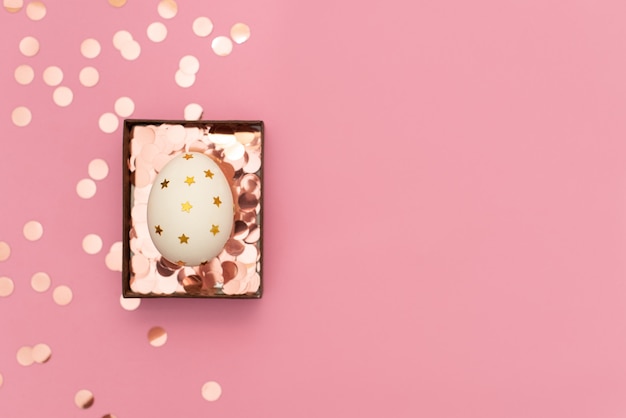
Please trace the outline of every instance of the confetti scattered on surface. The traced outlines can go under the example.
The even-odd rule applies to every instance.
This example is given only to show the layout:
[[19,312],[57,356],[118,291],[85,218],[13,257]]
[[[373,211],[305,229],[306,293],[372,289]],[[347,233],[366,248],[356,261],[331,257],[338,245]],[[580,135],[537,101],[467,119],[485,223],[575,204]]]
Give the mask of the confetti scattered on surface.
[[190,103],[185,107],[184,112],[184,119],[192,121],[193,120],[199,120],[201,119],[203,114],[203,110],[202,106],[196,103]]
[[14,72],[14,77],[17,82],[22,85],[28,85],[33,81],[34,77],[34,71],[32,67],[28,65],[24,64],[17,67]]
[[14,109],[12,113],[12,121],[16,126],[21,127],[27,126],[31,122],[32,118],[31,111],[27,107],[23,106],[19,106]]
[[32,349],[32,357],[35,363],[42,364],[47,362],[50,360],[52,353],[50,346],[44,343],[36,344]]
[[102,248],[103,243],[101,237],[95,234],[88,234],[83,238],[82,245],[83,250],[88,254],[97,254]]
[[128,0],[108,0],[109,4],[114,7],[119,8],[125,5],[127,1]]
[[16,356],[16,359],[19,364],[26,367],[32,365],[34,362],[33,354],[33,350],[31,346],[23,346],[18,349]]
[[31,286],[35,291],[40,292],[44,292],[48,290],[51,284],[51,280],[48,274],[44,272],[36,272],[31,278]]
[[80,50],[82,55],[86,58],[91,59],[96,58],[100,54],[101,50],[101,45],[96,39],[92,38],[87,38],[81,43]]
[[128,311],[133,311],[135,310],[139,307],[141,303],[141,299],[139,298],[125,298],[122,296],[124,295],[120,296],[120,304],[122,308]]
[[156,326],[150,329],[148,333],[148,339],[151,346],[157,347],[161,347],[166,343],[167,339],[167,334],[165,330],[161,327]]
[[156,43],[161,42],[166,39],[167,35],[167,27],[163,23],[159,22],[153,22],[148,26],[147,31],[147,35],[150,40]]
[[11,13],[16,13],[20,11],[22,9],[23,5],[23,0],[4,0],[3,5],[6,10]]
[[118,116],[123,117],[128,117],[132,115],[135,109],[135,105],[132,99],[128,97],[121,97],[116,100],[114,105],[114,109]]
[[123,58],[130,61],[136,60],[140,56],[141,52],[141,47],[138,42],[134,40],[130,40],[123,45],[120,51]]
[[0,277],[0,297],[5,297],[9,296],[13,293],[14,289],[14,284],[12,280],[8,277]]
[[0,241],[0,262],[7,260],[10,257],[11,251],[9,244],[3,241]]
[[99,126],[101,130],[105,133],[112,133],[116,131],[119,126],[119,121],[116,115],[112,113],[108,112],[101,115],[99,119]]
[[89,66],[82,68],[79,74],[79,80],[82,85],[86,87],[93,87],[98,83],[99,79],[99,73],[96,68]]
[[92,179],[86,178],[81,180],[77,183],[76,190],[78,196],[84,199],[89,199],[93,197],[97,191],[97,187],[95,182]]
[[105,263],[108,268],[113,271],[121,272],[122,270],[123,249],[122,242],[118,241],[112,245],[109,251],[105,257]]
[[211,402],[218,400],[221,396],[222,392],[222,389],[220,384],[214,381],[210,381],[205,383],[202,387],[201,393],[203,398],[208,401]]
[[228,37],[224,36],[219,36],[214,38],[211,44],[212,49],[216,55],[221,56],[225,56],[229,55],[232,51],[233,47],[232,42]]
[[175,81],[177,85],[183,88],[187,88],[192,86],[195,82],[196,76],[193,74],[187,74],[182,71],[180,69],[176,71],[175,76]]
[[45,17],[47,12],[46,7],[43,2],[37,1],[33,1],[35,2],[30,2],[27,6],[26,10],[26,14],[31,20],[35,21],[39,21]]
[[167,19],[171,19],[177,15],[178,9],[177,3],[173,0],[161,0],[158,5],[157,9],[158,13],[162,18]]
[[179,70],[186,74],[194,75],[198,72],[200,67],[200,63],[198,59],[194,56],[190,55],[186,55],[180,59],[179,64]]
[[61,107],[67,107],[72,103],[73,99],[73,93],[71,89],[65,86],[60,86],[55,89],[53,93],[53,99],[54,103]]
[[113,36],[112,41],[114,46],[117,50],[121,50],[124,45],[128,42],[133,40],[132,34],[129,32],[125,30],[118,30]]
[[20,41],[19,48],[20,51],[24,56],[29,57],[35,56],[39,52],[40,46],[39,41],[35,37],[31,36],[26,36]]
[[43,79],[45,83],[50,86],[58,86],[62,82],[63,78],[63,71],[59,67],[55,66],[49,66],[44,70],[43,75]]
[[205,37],[209,36],[213,29],[213,22],[207,17],[198,17],[193,21],[192,27],[194,34],[200,37]]
[[109,172],[108,164],[102,159],[94,159],[89,163],[88,168],[88,173],[90,177],[94,180],[102,180],[106,178]]
[[3,376],[0,372],[0,388],[2,387],[4,380]]
[[73,296],[73,292],[68,286],[62,285],[55,288],[52,295],[53,299],[56,304],[60,306],[65,306],[72,302]]
[[34,241],[38,240],[42,237],[43,233],[43,228],[42,224],[37,221],[32,220],[26,223],[23,228],[23,234],[26,239],[30,241]]
[[82,389],[76,393],[74,398],[74,402],[77,407],[81,409],[87,409],[91,407],[94,403],[95,399],[92,392],[86,389]]
[[237,23],[232,26],[230,31],[230,35],[233,41],[238,44],[242,44],[248,40],[250,36],[250,30],[249,26],[244,23]]

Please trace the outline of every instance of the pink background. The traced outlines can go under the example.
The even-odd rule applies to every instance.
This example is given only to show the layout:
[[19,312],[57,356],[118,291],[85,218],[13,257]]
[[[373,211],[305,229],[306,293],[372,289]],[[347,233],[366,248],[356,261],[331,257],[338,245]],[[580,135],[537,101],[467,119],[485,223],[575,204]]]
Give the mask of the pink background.
[[[16,282],[13,294],[0,300],[0,414],[4,417],[32,416],[203,417],[297,417],[342,416],[378,417],[624,417],[626,413],[626,69],[626,4],[622,1],[473,1],[297,2],[281,0],[181,1],[176,17],[166,21],[157,14],[157,1],[130,0],[119,10],[105,1],[44,1],[49,13],[38,23],[0,8],[0,197],[0,239],[12,247],[10,259],[0,263],[0,274]],[[145,300],[135,312],[120,308],[121,276],[103,263],[109,247],[121,238],[121,128],[109,135],[98,129],[98,119],[121,95],[133,98],[136,118],[181,118],[186,104],[200,102],[206,119],[262,119],[266,122],[264,296],[262,300]],[[105,158],[111,170],[91,200],[78,198],[75,188],[93,158]],[[66,108],[57,107],[40,74],[49,64],[61,67],[75,100]],[[248,23],[253,34],[228,57],[217,57],[209,42],[238,22]],[[49,273],[53,285],[71,286],[75,300],[64,308],[30,287],[30,278],[37,270]],[[196,55],[202,64],[193,88],[182,89],[173,82],[180,57]],[[24,367],[15,361],[18,348],[43,342],[53,348],[50,362]],[[130,31],[143,48],[137,61],[123,60],[110,40],[120,28]],[[195,37],[190,25],[197,16],[210,16],[216,27],[209,38]],[[78,71],[88,64],[100,70],[100,84],[90,89],[78,83]],[[41,51],[31,59],[19,54],[18,41],[29,34],[40,39]],[[164,21],[170,34],[160,45],[147,40],[146,27],[154,21]],[[20,104],[32,109],[33,123],[20,129],[11,123],[11,111]],[[102,53],[92,61],[80,55],[80,43],[89,36],[101,41]],[[28,86],[17,85],[12,72],[21,63],[35,68],[35,80]],[[98,255],[85,254],[81,242],[91,232],[103,237],[104,247]],[[29,220],[41,221],[45,233],[39,241],[26,241],[21,230]],[[218,381],[224,393],[215,403],[202,399],[201,387],[207,381]],[[156,348],[148,344],[147,330],[160,325],[169,333],[166,345]],[[92,390],[96,404],[83,412],[74,405],[74,394],[81,389]]]

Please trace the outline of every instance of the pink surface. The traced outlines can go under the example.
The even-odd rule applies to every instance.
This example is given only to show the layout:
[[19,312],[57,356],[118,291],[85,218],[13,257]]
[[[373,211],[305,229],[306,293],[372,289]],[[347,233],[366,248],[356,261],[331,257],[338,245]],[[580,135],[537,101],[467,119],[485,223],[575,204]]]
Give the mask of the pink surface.
[[[157,1],[132,1],[118,10],[104,1],[45,1],[48,13],[40,22],[0,9],[0,124],[2,131],[0,162],[0,240],[11,245],[11,257],[0,264],[0,274],[15,281],[14,294],[0,299],[0,415],[8,417],[51,416],[184,417],[291,417],[348,416],[371,417],[623,417],[626,413],[626,89],[626,4],[622,1],[493,1],[384,2],[369,6],[359,2],[228,1],[213,4],[180,0],[177,17],[166,21],[157,16]],[[201,103],[207,119],[262,119],[266,122],[264,297],[259,301],[199,300],[146,300],[132,313],[120,308],[121,274],[108,269],[103,261],[112,243],[121,240],[121,130],[106,135],[98,127],[98,119],[121,95],[133,98],[136,118],[181,118],[186,103]],[[226,58],[214,55],[209,41],[239,21],[249,24],[253,36]],[[79,199],[74,188],[94,157],[106,160],[111,171],[91,200]],[[67,109],[56,106],[40,75],[49,64],[61,67],[75,100]],[[128,29],[143,48],[138,61],[125,61],[113,47],[111,37],[119,29]],[[173,82],[180,57],[195,54],[202,64],[193,88],[182,89]],[[20,346],[48,343],[53,352],[50,362],[23,367],[15,359]],[[78,84],[78,71],[88,64],[100,70],[100,84],[90,89]],[[216,27],[209,38],[196,37],[190,27],[197,16],[210,16]],[[30,59],[19,54],[18,41],[29,34],[40,39],[41,51]],[[32,109],[33,123],[20,129],[11,123],[11,111],[20,104]],[[102,53],[92,61],[80,55],[80,43],[89,36],[101,41]],[[51,298],[52,287],[63,284],[73,288],[72,304],[58,307]],[[146,26],[162,20],[170,31],[160,45],[147,40]],[[30,287],[30,276],[40,270],[52,277],[51,290],[39,294]],[[12,72],[21,63],[35,68],[35,80],[28,86],[17,85]],[[21,227],[31,219],[44,225],[43,238],[32,243],[24,238]],[[91,232],[103,238],[103,249],[93,256],[82,251],[82,238]],[[95,404],[84,412],[74,406],[74,394],[82,388],[94,392]],[[207,380],[220,383],[223,393],[215,403],[202,399],[201,388]],[[167,344],[157,348],[148,344],[147,331],[157,325],[168,331]]]

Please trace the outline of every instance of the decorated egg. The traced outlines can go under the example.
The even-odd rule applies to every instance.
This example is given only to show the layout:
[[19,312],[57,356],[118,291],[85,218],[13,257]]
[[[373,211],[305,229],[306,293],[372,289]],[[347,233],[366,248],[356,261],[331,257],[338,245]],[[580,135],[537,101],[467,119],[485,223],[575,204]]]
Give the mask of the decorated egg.
[[178,155],[169,161],[162,169],[154,180],[147,203],[147,220],[151,238],[156,248],[167,260],[180,265],[198,265],[210,260],[221,252],[231,233],[234,219],[233,199],[229,183],[217,163],[207,156],[195,151]]

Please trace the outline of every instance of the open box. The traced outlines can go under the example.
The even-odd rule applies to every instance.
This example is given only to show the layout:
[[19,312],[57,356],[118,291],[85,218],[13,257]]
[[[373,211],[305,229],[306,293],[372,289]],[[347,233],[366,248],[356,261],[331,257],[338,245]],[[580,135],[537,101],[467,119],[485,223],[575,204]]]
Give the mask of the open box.
[[[264,127],[262,121],[198,121],[125,119],[123,137],[123,249],[122,284],[124,297],[252,298],[261,298],[263,288],[261,267],[262,263],[263,202],[262,189]],[[222,226],[212,224],[210,236],[221,237],[219,253],[214,257],[200,261],[169,260],[161,254],[171,252],[157,249],[163,230],[160,225],[148,225],[148,211],[168,200],[158,200],[154,195],[169,184],[168,179],[156,185],[155,181],[174,166],[175,160],[190,159],[195,156],[195,161],[206,160],[216,168],[217,177],[208,169],[201,180],[224,179],[232,196],[232,218]],[[176,233],[170,238],[186,250],[193,249],[187,236]],[[186,177],[185,186],[177,182],[171,184],[185,189],[196,184],[192,177]],[[217,208],[231,208],[216,197],[211,197]],[[187,214],[172,213],[167,222],[176,222],[176,217]],[[189,212],[190,203],[182,202],[182,212]],[[198,225],[208,220],[207,215],[202,214]],[[222,194],[222,200],[230,204],[230,197]],[[199,228],[190,232],[201,233]]]

